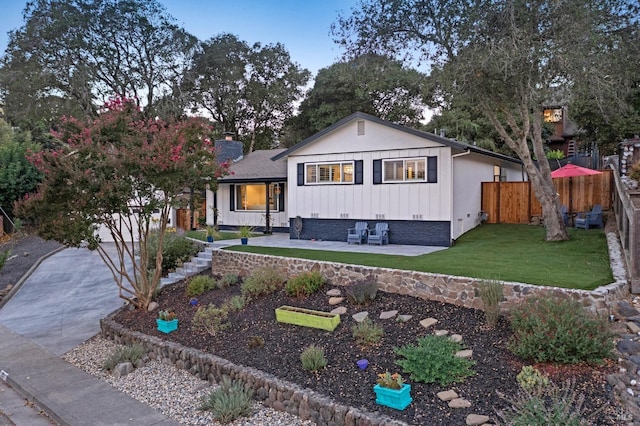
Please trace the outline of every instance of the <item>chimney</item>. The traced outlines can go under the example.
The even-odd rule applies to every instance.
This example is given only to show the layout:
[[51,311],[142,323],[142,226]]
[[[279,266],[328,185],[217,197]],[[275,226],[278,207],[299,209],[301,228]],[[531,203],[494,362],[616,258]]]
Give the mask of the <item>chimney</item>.
[[440,137],[445,137],[445,130],[446,129],[442,128],[440,130]]
[[228,141],[232,141],[235,135],[233,132],[225,132],[223,133],[224,137],[224,140]]

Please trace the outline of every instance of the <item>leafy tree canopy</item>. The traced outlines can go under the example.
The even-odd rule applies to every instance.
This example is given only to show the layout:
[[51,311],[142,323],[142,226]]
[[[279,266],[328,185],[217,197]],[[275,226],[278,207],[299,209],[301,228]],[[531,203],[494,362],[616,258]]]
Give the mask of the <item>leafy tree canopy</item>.
[[333,124],[343,118],[357,111],[368,113],[384,119],[403,124],[417,126],[423,118],[425,107],[422,101],[422,87],[426,77],[418,71],[405,67],[402,63],[387,56],[372,54],[365,54],[349,61],[336,63],[319,71],[313,87],[300,105],[299,114],[290,120],[287,127],[287,135],[283,144],[290,146]]

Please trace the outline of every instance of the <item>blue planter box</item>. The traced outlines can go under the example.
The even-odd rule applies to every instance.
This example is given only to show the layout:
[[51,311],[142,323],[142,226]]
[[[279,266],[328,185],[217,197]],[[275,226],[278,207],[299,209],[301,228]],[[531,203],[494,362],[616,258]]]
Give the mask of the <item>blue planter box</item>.
[[171,320],[169,321],[158,319],[156,319],[157,325],[157,329],[162,332],[165,333],[169,333],[175,330],[177,330],[178,326],[178,319]]
[[405,384],[399,390],[382,387],[378,384],[374,385],[374,391],[376,394],[376,404],[387,406],[399,410],[403,410],[411,404],[412,400],[410,393],[411,385]]

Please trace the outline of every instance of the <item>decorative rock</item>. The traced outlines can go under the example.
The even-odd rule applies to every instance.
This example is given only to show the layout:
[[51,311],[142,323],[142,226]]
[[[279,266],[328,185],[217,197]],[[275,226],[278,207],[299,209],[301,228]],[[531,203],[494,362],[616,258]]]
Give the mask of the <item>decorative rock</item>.
[[636,354],[640,352],[640,343],[636,341],[624,340],[620,340],[617,345],[617,349],[622,353],[632,354]]
[[636,334],[640,332],[640,327],[635,323],[631,321],[630,321],[626,323],[626,324],[631,333]]
[[403,314],[405,315],[400,315],[397,317],[397,321],[402,322],[406,322],[410,320],[413,316],[414,315],[409,315]]
[[471,407],[471,403],[467,400],[463,398],[455,398],[457,399],[450,400],[448,404],[449,408],[466,408]]
[[454,342],[459,343],[463,340],[461,335],[457,334],[454,334],[450,336],[450,340]]
[[134,371],[135,369],[132,363],[128,362],[124,362],[126,363],[121,363],[117,364],[113,371],[113,375],[117,378],[123,377],[130,373]]
[[395,317],[398,313],[398,311],[396,310],[392,310],[390,311],[385,311],[380,314],[379,318],[385,320],[385,319],[389,319]]
[[344,297],[331,297],[329,300],[329,304],[333,306],[334,305],[340,304],[344,299]]
[[640,315],[640,311],[633,307],[626,301],[620,301],[618,304],[618,312],[621,316],[626,317],[630,317],[638,315]]
[[341,291],[338,289],[331,289],[326,292],[326,294],[327,296],[336,297],[341,295]]
[[488,422],[490,419],[488,416],[475,414],[469,414],[466,418],[466,425],[471,426],[475,426],[482,425]]
[[355,313],[357,314],[352,315],[352,317],[355,321],[360,323],[366,319],[368,315],[368,312],[366,311],[362,311],[364,312]]
[[425,328],[428,328],[438,322],[438,320],[434,318],[427,318],[420,321],[420,325]]
[[435,330],[434,333],[435,336],[446,336],[449,332],[448,330],[440,329],[439,330]]
[[455,357],[464,358],[471,358],[473,353],[473,351],[469,349],[465,350],[463,350],[456,352]]
[[338,307],[334,309],[329,313],[333,314],[342,315],[346,313],[347,312],[347,308],[343,306],[342,307]]
[[158,308],[159,308],[159,304],[157,302],[153,301],[154,302],[150,302],[148,306],[148,311],[151,312]]
[[445,401],[450,401],[459,398],[459,396],[455,391],[451,390],[446,390],[448,391],[442,391],[437,393],[437,396],[440,400]]

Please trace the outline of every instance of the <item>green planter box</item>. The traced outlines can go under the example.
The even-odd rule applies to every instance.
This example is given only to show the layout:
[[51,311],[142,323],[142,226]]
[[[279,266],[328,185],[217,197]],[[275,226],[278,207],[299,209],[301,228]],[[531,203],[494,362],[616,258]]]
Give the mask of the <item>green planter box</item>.
[[411,385],[405,384],[399,390],[382,387],[378,384],[374,385],[374,391],[376,395],[376,404],[387,406],[399,410],[403,410],[411,404],[412,400],[410,393]]
[[340,316],[336,314],[289,306],[281,306],[275,310],[276,316],[276,320],[279,322],[322,329],[329,331],[333,331],[340,322]]
[[157,329],[162,332],[165,333],[169,333],[178,329],[178,319],[170,320],[170,321],[158,319],[156,319],[157,325]]

